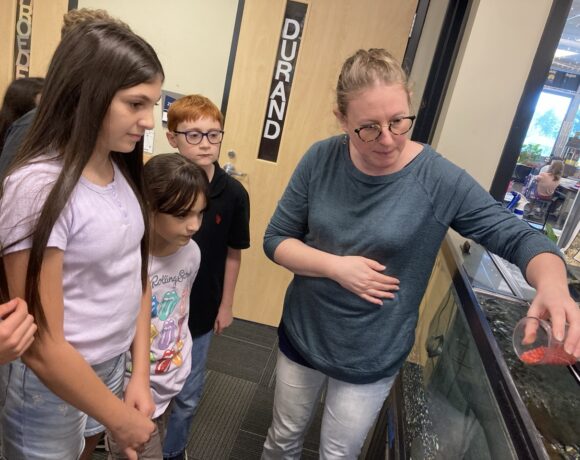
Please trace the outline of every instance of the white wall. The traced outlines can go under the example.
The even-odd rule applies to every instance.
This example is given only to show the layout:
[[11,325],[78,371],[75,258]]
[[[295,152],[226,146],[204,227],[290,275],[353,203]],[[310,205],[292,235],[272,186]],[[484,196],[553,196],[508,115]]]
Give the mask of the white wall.
[[[473,175],[485,188],[489,188],[500,157],[553,0],[479,0],[474,3],[454,72],[435,133],[433,145],[438,151]],[[200,0],[79,0],[79,7],[102,8],[125,21],[138,33],[151,43],[158,53],[167,73],[164,89],[184,94],[199,92],[208,96],[219,106],[222,98],[238,0],[216,0],[211,2]],[[421,41],[411,79],[416,82],[414,100],[419,101],[437,36],[427,26]],[[161,106],[157,112],[154,152],[158,153],[172,151],[160,122]],[[428,20],[441,21],[447,0],[432,0]],[[418,102],[413,103],[418,111]]]
[[[200,93],[208,97],[219,107],[221,106],[237,8],[239,0],[217,0],[211,1],[193,0],[78,0],[78,8],[85,8],[105,9],[112,15],[124,21],[138,34],[148,41],[155,49],[164,68],[166,77],[164,85],[165,90],[183,94]],[[154,154],[175,151],[167,142],[164,129],[161,124],[161,104],[156,112]]]
[[489,189],[510,128],[553,0],[480,0],[473,5],[462,46],[434,138],[433,145],[439,152],[474,176],[484,188]]

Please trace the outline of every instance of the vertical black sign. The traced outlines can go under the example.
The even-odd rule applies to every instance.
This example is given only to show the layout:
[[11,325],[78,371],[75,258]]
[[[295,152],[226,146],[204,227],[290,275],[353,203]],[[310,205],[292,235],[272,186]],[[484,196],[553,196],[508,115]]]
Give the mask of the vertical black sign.
[[18,5],[16,15],[15,40],[14,43],[14,78],[28,77],[29,75],[32,27],[32,22],[33,0],[18,0]]
[[273,162],[277,161],[281,136],[283,131],[285,117],[293,80],[295,69],[307,8],[306,4],[288,0],[284,17],[276,61],[274,69],[272,82],[269,94],[269,99],[258,155],[259,159]]

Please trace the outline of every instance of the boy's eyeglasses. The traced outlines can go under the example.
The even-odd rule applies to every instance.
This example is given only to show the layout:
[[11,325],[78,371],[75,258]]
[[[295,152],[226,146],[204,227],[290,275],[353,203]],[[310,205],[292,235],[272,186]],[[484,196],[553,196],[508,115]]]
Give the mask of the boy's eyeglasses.
[[[382,132],[382,125],[376,124],[370,124],[354,129],[354,131],[363,142],[372,142],[379,138]],[[416,116],[409,116],[405,117],[402,117],[389,122],[387,125],[390,132],[395,135],[402,135],[408,132],[412,127]]]
[[184,135],[187,142],[192,145],[197,145],[201,143],[204,137],[207,137],[209,144],[218,144],[222,142],[224,131],[222,130],[211,130],[207,132],[195,131],[172,131],[176,134],[180,134]]

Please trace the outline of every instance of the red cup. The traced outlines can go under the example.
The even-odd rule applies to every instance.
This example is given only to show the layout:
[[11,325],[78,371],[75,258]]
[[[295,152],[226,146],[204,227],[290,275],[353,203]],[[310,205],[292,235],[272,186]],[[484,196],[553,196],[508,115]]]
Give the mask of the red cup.
[[[520,360],[529,365],[571,365],[576,363],[576,357],[564,351],[564,342],[566,335],[564,336],[564,340],[560,341],[553,336],[551,324],[544,320],[534,317],[524,317],[516,324],[513,334],[513,345],[516,353]],[[529,333],[528,339],[525,340],[527,330]],[[567,334],[567,326],[565,331]]]

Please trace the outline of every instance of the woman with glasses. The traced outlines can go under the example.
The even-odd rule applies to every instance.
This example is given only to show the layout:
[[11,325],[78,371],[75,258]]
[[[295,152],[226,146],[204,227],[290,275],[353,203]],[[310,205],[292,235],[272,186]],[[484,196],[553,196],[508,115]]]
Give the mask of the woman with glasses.
[[282,319],[279,329],[279,349],[273,419],[263,450],[262,459],[299,458],[305,434],[324,385],[327,385],[320,443],[320,458],[356,458],[399,370],[413,346],[419,306],[442,241],[450,227],[518,265],[538,293],[527,315],[536,316],[551,315],[554,327],[562,334],[565,320],[570,326],[565,348],[580,357],[580,312],[568,293],[565,268],[555,244],[501,207],[474,179],[426,145],[411,141],[406,136],[413,124],[407,75],[393,57],[383,49],[359,50],[344,63],[338,81],[335,114],[345,134],[315,143],[299,163],[265,233],[264,248],[269,258],[295,273],[286,294]]

